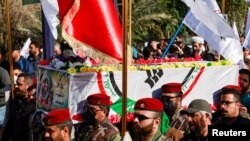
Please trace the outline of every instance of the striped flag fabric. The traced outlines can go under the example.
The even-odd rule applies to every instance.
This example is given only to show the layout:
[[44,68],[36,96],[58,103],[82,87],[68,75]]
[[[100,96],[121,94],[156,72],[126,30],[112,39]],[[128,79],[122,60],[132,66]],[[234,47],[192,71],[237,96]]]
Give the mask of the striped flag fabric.
[[58,26],[60,22],[58,18],[57,19],[57,15],[59,10],[57,0],[41,0],[41,4],[42,6],[43,12],[47,21],[52,34],[55,40],[56,39],[57,39],[58,34],[57,30],[57,26]]

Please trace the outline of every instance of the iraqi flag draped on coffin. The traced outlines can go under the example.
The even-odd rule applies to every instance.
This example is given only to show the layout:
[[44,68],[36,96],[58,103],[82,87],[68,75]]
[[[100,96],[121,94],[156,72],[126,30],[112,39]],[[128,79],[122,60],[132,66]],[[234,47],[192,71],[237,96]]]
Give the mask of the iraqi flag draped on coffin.
[[65,40],[74,48],[80,46],[85,48],[85,54],[91,58],[101,60],[99,61],[108,63],[113,62],[118,62],[118,63],[122,61],[122,28],[112,0],[58,0],[59,11],[61,24],[62,28],[62,35]]

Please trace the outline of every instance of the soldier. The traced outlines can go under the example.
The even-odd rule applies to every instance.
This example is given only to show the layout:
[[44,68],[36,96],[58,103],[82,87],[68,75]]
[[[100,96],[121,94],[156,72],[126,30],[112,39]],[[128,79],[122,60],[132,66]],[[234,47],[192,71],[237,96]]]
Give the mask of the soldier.
[[164,84],[161,88],[162,92],[162,100],[164,107],[164,112],[166,113],[170,120],[170,127],[171,127],[168,131],[166,135],[172,139],[177,141],[181,138],[183,137],[183,133],[186,132],[188,132],[189,128],[188,123],[188,117],[186,113],[184,111],[183,113],[182,101],[182,97],[183,93],[181,87],[182,89],[182,84],[180,83],[166,83],[168,84]]
[[67,109],[55,109],[48,113],[43,119],[43,121],[45,125],[45,138],[46,140],[55,141],[69,141],[71,140],[70,137],[73,125],[73,124],[70,117],[69,109],[65,108]]
[[134,108],[135,109],[134,116],[134,125],[133,129],[132,136],[133,141],[169,141],[172,140],[167,137],[163,135],[166,134],[160,129],[165,126],[161,123],[163,123],[164,119],[162,118],[164,113],[163,110],[163,105],[160,100],[153,98],[144,98],[137,101]]
[[109,115],[110,107],[111,104],[110,97],[105,94],[99,93],[97,94],[93,94],[87,97],[86,109],[86,113],[83,114],[83,119],[87,119],[86,123],[84,123],[83,127],[80,132],[79,130],[78,136],[80,136],[80,141],[120,141],[121,139],[120,133],[117,127],[116,127],[111,123],[107,117]]

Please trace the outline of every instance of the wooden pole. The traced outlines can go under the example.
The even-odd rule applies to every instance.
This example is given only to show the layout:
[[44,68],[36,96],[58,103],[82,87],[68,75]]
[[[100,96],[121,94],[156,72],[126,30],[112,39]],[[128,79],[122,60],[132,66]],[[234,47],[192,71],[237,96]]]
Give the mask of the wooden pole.
[[132,28],[131,24],[132,18],[132,0],[129,0],[129,8],[128,6],[129,12],[129,22],[128,20],[129,24],[129,42],[128,43],[130,47],[132,44]]
[[225,0],[222,0],[222,14],[225,14]]
[[14,92],[13,94],[14,88],[14,82],[13,67],[12,53],[11,40],[11,33],[10,18],[10,13],[9,0],[5,0],[5,4],[6,16],[6,24],[7,38],[7,42],[8,54],[9,52],[8,56],[9,58],[10,72],[11,84],[11,88],[12,100],[14,97]]
[[127,0],[122,0],[122,19],[123,43],[123,62],[122,67],[123,65],[122,74],[122,130],[121,134],[123,138],[124,137],[127,129],[126,121],[127,122],[126,118],[127,112],[127,71],[127,61],[128,51],[127,47],[128,43],[127,25],[128,23],[127,19],[128,11],[128,5]]

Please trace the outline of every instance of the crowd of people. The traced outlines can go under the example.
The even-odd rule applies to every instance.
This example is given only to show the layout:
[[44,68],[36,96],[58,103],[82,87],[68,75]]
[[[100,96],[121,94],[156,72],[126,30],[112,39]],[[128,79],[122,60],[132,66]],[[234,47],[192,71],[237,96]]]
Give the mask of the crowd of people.
[[[45,115],[43,112],[39,118],[40,123],[35,123],[34,120],[36,109],[36,82],[38,74],[38,65],[44,56],[38,41],[32,40],[29,46],[29,56],[26,58],[20,55],[21,48],[21,44],[14,44],[12,48],[12,52],[8,54],[12,57],[13,63],[13,72],[10,73],[10,66],[7,60],[6,52],[4,47],[0,47],[0,119],[1,141],[41,141],[45,140],[58,141],[68,141],[72,140],[77,141],[118,141],[122,140],[145,141],[190,141],[208,140],[208,127],[211,125],[221,126],[228,125],[250,125],[250,75],[249,64],[250,52],[245,48],[243,48],[245,67],[239,70],[239,85],[227,85],[219,90],[220,98],[215,105],[217,109],[212,109],[210,104],[206,100],[200,99],[195,99],[185,108],[182,104],[182,84],[174,82],[161,85],[161,98],[146,98],[140,99],[135,103],[134,110],[134,117],[132,122],[128,124],[128,130],[123,139],[121,136],[121,126],[118,124],[114,124],[108,119],[111,103],[110,97],[102,93],[94,94],[87,97],[84,112],[82,116],[84,123],[73,124],[69,109],[54,109]],[[191,46],[187,45],[183,36],[179,35],[164,57],[169,58],[173,57],[178,58],[196,57],[209,61],[217,61],[224,58],[215,51],[211,51],[206,43],[201,37],[195,36],[191,38]],[[134,47],[133,54],[134,59],[138,59],[142,58],[146,60],[150,59],[161,58],[169,44],[169,40],[161,39],[159,42],[155,40],[149,42],[141,51]],[[72,50],[67,43],[63,42],[55,45],[55,58],[62,61],[72,56],[77,56],[77,61],[83,61],[87,59],[83,51],[80,47],[74,50]],[[14,74],[13,75],[15,86],[13,93],[8,94],[11,90],[10,74]],[[245,36],[241,36],[242,41]]]
[[[136,59],[142,58],[146,60],[151,59],[161,58],[165,58],[167,59],[173,57],[179,59],[191,57],[194,58],[201,58],[202,60],[211,61],[217,61],[224,58],[219,58],[221,57],[216,51],[210,50],[207,43],[203,38],[196,36],[191,37],[189,45],[184,41],[188,40],[181,35],[178,35],[174,41],[170,46],[170,39],[166,39],[154,40],[147,42],[147,46],[141,48],[139,47],[133,47],[133,58]],[[169,45],[169,48],[167,48],[168,46]]]
[[[132,55],[134,60],[142,59],[149,60],[161,58],[168,60],[171,58],[175,58],[181,60],[185,59],[186,58],[197,58],[198,60],[211,61],[217,61],[226,59],[215,50],[211,49],[206,41],[201,37],[197,36],[193,36],[189,38],[185,38],[184,36],[180,35],[179,34],[171,45],[170,43],[170,39],[151,40],[142,45],[138,43],[133,46],[132,47],[133,55]],[[244,67],[248,69],[249,69],[250,59],[249,51],[247,48],[243,47],[243,54],[245,66]],[[240,44],[243,45],[245,39],[245,35],[240,35]]]

